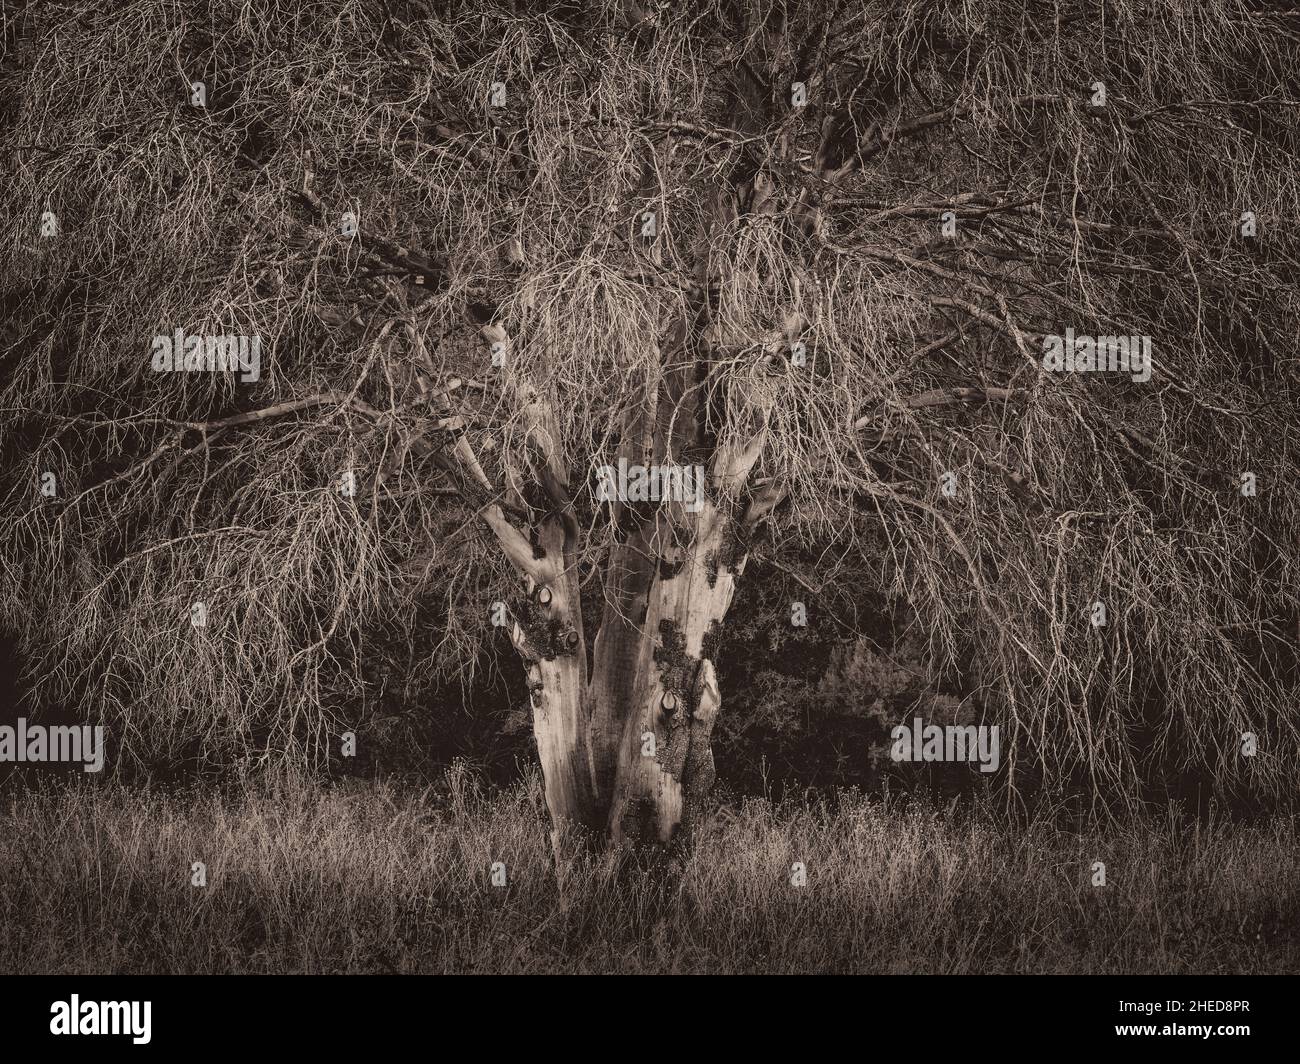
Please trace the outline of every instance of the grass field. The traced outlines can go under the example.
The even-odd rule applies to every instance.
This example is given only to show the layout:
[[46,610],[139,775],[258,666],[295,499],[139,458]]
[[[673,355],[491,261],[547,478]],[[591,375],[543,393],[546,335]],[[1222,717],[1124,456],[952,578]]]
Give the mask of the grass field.
[[[1075,834],[1040,820],[1012,829],[988,813],[845,795],[835,805],[751,800],[724,808],[700,834],[689,859],[647,874],[610,855],[553,862],[537,779],[503,793],[483,794],[462,771],[452,771],[445,786],[422,794],[382,784],[335,790],[290,784],[248,795],[165,795],[92,785],[38,794],[10,789],[0,796],[0,972],[13,973],[393,972],[1293,972],[1300,969],[1300,851],[1294,819],[1247,826],[1159,818]],[[195,861],[206,863],[206,887],[190,885]],[[504,862],[507,884],[492,886],[492,863]],[[807,885],[791,885],[794,862],[806,865]],[[1106,863],[1106,886],[1092,886],[1095,861]]]

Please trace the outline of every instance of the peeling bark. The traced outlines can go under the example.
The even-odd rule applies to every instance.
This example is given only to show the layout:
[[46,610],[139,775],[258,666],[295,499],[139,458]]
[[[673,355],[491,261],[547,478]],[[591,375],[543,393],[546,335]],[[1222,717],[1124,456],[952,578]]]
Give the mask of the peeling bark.
[[564,822],[597,832],[604,832],[603,806],[594,782],[588,732],[587,665],[582,639],[581,604],[576,567],[565,565],[563,526],[554,521],[542,529],[530,570],[527,598],[516,607],[511,639],[525,663],[533,715],[534,733],[543,770],[547,807],[557,828]]
[[[648,592],[648,607],[635,660],[636,671],[622,741],[609,818],[610,836],[616,841],[631,840],[669,843],[704,807],[714,774],[709,739],[720,704],[714,665],[704,654],[704,639],[725,617],[732,600],[736,577],[744,564],[731,561],[735,555],[732,522],[709,500],[698,516],[696,537],[679,559],[669,557]],[[645,737],[654,735],[653,746]]]

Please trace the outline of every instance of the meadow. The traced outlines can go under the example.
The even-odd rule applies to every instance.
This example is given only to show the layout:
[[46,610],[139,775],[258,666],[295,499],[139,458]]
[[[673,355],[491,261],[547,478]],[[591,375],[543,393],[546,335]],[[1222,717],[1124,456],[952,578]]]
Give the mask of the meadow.
[[[164,792],[93,783],[0,792],[0,971],[12,973],[744,973],[1279,973],[1300,970],[1300,853],[1294,816],[1238,825],[1222,819],[1193,822],[1175,812],[1078,828],[1042,814],[1016,824],[986,806],[935,807],[917,799],[861,795],[731,801],[701,827],[688,854],[648,865],[626,852],[552,854],[539,780],[534,774],[508,790],[483,789],[464,768],[454,767],[440,786],[423,789],[368,782],[338,788],[290,780],[242,791]],[[205,886],[194,886],[195,862],[203,862]],[[1105,886],[1095,886],[1097,861],[1105,864]]]

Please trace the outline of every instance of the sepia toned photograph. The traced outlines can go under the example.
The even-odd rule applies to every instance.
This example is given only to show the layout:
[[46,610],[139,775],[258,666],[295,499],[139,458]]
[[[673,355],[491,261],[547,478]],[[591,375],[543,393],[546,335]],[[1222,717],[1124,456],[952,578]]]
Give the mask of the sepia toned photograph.
[[[0,0],[0,972],[10,976],[467,975],[1272,976],[1300,970],[1300,6],[1247,0],[573,0]],[[1116,1041],[1155,1034],[1240,1042],[1255,1015],[1235,987],[1200,1011],[1159,980],[1094,1017]],[[78,989],[35,1019],[51,1035],[149,1042],[150,1013]]]

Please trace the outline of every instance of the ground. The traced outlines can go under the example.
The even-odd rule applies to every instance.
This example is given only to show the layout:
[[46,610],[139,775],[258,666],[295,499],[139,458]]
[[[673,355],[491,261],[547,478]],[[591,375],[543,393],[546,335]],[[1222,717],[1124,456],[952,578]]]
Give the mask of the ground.
[[[8,785],[0,794],[0,971],[12,973],[389,972],[872,972],[1276,973],[1300,970],[1300,851],[1295,820],[1195,823],[1172,812],[1072,831],[1044,817],[1016,826],[985,810],[845,794],[833,802],[747,800],[726,805],[702,829],[689,856],[655,875],[626,870],[613,854],[553,864],[538,780],[486,794],[458,769],[437,789],[371,783],[345,789],[298,783],[252,793],[157,793],[93,784],[32,794]],[[205,864],[206,886],[193,886],[195,861]],[[504,863],[505,886],[493,886],[493,863]],[[1105,863],[1105,886],[1094,886],[1096,861]],[[796,862],[806,867],[806,885],[794,886]]]

